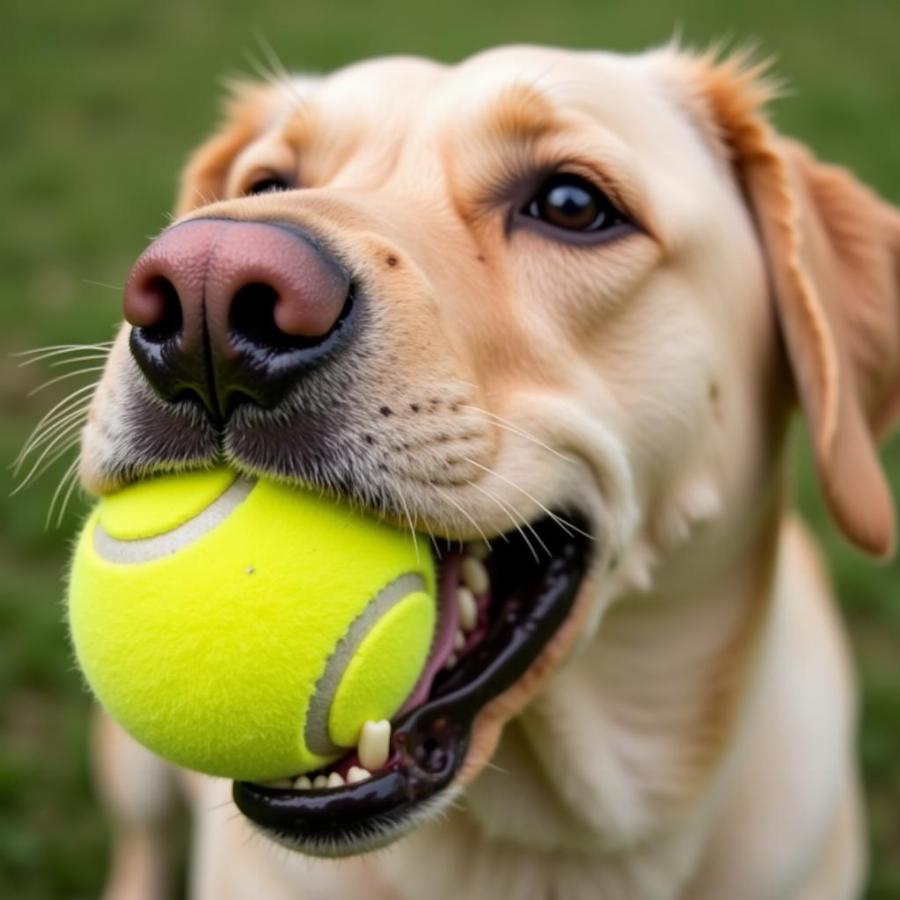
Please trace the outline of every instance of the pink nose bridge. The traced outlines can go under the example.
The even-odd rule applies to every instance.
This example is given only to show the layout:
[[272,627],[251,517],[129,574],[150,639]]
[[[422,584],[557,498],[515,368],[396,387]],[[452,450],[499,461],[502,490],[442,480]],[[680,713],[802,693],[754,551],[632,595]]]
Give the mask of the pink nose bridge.
[[275,327],[289,337],[319,337],[331,330],[343,307],[347,288],[340,272],[307,241],[285,227],[264,222],[220,220],[196,220],[168,230],[151,244],[134,266],[125,288],[124,311],[126,320],[135,326],[152,327],[162,319],[174,293],[178,299],[185,323],[205,314],[211,333],[227,332],[229,312],[238,293],[252,284],[270,288],[275,298],[272,313]]

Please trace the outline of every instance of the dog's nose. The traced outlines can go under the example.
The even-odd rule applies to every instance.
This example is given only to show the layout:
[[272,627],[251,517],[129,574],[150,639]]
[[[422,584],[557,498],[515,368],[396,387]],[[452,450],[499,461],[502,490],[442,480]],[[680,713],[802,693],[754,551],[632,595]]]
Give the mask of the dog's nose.
[[240,402],[251,402],[269,408],[277,404],[309,368],[322,360],[335,346],[352,307],[350,280],[345,271],[301,229],[285,223],[199,218],[171,228],[154,240],[135,263],[124,289],[124,316],[132,326],[130,340],[131,352],[153,389],[166,400],[199,399],[215,419],[222,421]]

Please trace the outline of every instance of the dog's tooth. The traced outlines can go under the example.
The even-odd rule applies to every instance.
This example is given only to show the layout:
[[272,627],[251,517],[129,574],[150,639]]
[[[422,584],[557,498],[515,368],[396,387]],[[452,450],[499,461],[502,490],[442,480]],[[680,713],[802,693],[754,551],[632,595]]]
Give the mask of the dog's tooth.
[[482,561],[471,556],[467,556],[462,559],[460,571],[463,584],[471,590],[474,595],[484,594],[489,588],[489,578],[487,570]]
[[452,669],[458,661],[458,659],[455,653],[451,653],[448,657],[444,664],[444,668],[448,670]]
[[466,638],[464,634],[461,630],[457,630],[454,636],[454,640],[453,644],[454,650],[458,653],[464,649],[466,642]]
[[347,784],[355,784],[367,780],[371,777],[371,773],[367,769],[353,765],[349,770],[347,776]]
[[466,554],[481,561],[485,560],[490,555],[491,549],[489,545],[483,541],[473,541],[465,545]]
[[477,624],[478,612],[476,601],[472,592],[468,587],[462,586],[458,588],[457,594],[460,624],[465,631],[473,631]]
[[312,782],[309,777],[304,775],[299,777],[294,780],[294,788],[298,790],[308,790],[312,788]]
[[337,772],[331,772],[327,779],[327,787],[330,788],[343,787],[345,784],[344,778]]
[[319,789],[327,787],[328,783],[328,777],[323,774],[319,774],[321,775],[316,776],[312,783],[314,788]]
[[381,768],[388,761],[391,732],[390,722],[386,720],[374,721],[370,720],[365,722],[361,731],[358,746],[358,754],[360,761],[365,768],[371,771]]

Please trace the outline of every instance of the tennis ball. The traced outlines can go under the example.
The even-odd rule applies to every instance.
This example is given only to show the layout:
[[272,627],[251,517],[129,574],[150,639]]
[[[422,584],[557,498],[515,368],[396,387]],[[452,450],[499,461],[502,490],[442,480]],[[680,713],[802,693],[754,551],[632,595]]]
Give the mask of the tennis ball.
[[428,543],[317,494],[265,480],[248,481],[225,469],[156,477],[103,498],[87,521],[76,546],[69,585],[69,620],[76,656],[92,690],[114,719],[150,750],[184,767],[241,780],[266,781],[309,771],[333,761],[356,744],[363,722],[391,718],[411,693],[426,663],[436,625],[435,576]]

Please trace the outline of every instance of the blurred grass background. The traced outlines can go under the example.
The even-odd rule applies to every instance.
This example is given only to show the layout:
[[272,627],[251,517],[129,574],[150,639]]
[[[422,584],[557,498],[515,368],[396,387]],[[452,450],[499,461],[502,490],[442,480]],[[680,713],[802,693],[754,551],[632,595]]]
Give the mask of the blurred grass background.
[[[42,345],[109,339],[119,312],[118,286],[149,236],[162,228],[183,157],[215,122],[218,78],[249,70],[248,56],[264,57],[257,35],[272,45],[289,69],[326,70],[365,55],[410,51],[452,60],[494,43],[522,41],[635,50],[665,40],[678,27],[687,42],[702,45],[714,38],[753,39],[774,55],[794,94],[776,107],[779,126],[812,144],[823,157],[846,163],[894,202],[900,201],[900,4],[895,0],[698,0],[682,3],[521,0],[513,5],[464,0],[432,7],[408,0],[313,3],[270,0],[160,0],[156,2],[5,0],[0,35],[0,264],[0,460],[11,462],[29,429],[76,379],[29,397],[28,393],[59,370],[42,365],[19,368],[9,354]],[[57,530],[44,530],[44,516],[63,463],[31,489],[11,498],[11,475],[0,475],[0,897],[24,899],[98,896],[109,839],[90,788],[86,735],[89,701],[72,666],[62,621],[62,579],[68,545],[85,505],[78,501]],[[801,436],[797,448],[797,495],[827,548],[855,646],[863,688],[863,725],[860,744],[869,801],[873,859],[869,900],[900,899],[900,565],[874,566],[845,547],[823,514]],[[900,441],[884,451],[896,494],[900,480]]]

